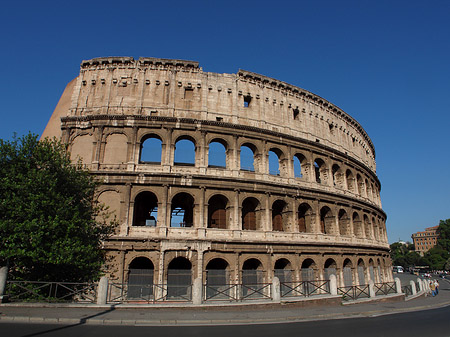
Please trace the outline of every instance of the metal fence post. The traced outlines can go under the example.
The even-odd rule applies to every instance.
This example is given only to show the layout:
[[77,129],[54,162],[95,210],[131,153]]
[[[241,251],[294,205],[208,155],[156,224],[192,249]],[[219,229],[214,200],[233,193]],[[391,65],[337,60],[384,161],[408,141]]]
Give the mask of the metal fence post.
[[97,304],[101,305],[105,305],[107,303],[108,285],[108,279],[106,276],[102,276],[98,284],[97,293]]
[[202,279],[200,278],[196,278],[193,283],[192,292],[192,301],[194,305],[200,305],[202,302]]
[[280,282],[279,278],[275,276],[274,278],[273,276],[271,287],[272,294],[272,298],[273,302],[278,303],[282,302],[281,301],[281,297]]
[[7,277],[8,271],[8,267],[6,266],[4,266],[0,268],[0,303],[8,302],[7,301],[7,297],[8,296],[4,295],[6,288]]
[[402,293],[401,284],[401,282],[399,278],[395,278],[394,281],[395,281],[397,293],[400,294]]
[[333,295],[337,295],[337,279],[336,275],[332,274],[329,276],[330,286],[330,294]]

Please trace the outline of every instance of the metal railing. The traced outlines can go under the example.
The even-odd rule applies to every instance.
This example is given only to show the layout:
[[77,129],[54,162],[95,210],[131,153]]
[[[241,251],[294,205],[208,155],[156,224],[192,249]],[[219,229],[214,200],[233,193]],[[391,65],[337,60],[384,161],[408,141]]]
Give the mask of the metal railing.
[[141,285],[122,283],[110,283],[108,286],[108,294],[107,299],[108,303],[116,303],[133,302],[146,303],[169,302],[192,302],[192,285],[175,285],[159,284]]
[[203,294],[205,301],[240,301],[240,294],[239,285],[235,284],[211,285],[207,285],[209,284],[203,286],[204,291]]
[[96,303],[97,295],[97,283],[85,283],[63,282],[50,282],[28,281],[7,281],[5,294],[7,295],[9,301],[46,302],[68,302],[91,303]]
[[314,295],[326,294],[330,293],[330,280],[318,280],[316,281],[311,281],[289,282],[280,282],[281,292],[281,297],[289,297],[302,296],[306,297]]
[[272,283],[258,283],[256,284],[241,284],[240,287],[241,288],[240,295],[240,300],[253,299],[272,299],[270,290],[271,284]]
[[369,285],[356,285],[352,286],[340,287],[338,289],[338,295],[342,295],[344,301],[345,300],[355,300],[361,298],[370,298],[369,287]]
[[386,295],[390,294],[397,293],[396,285],[395,282],[386,282],[384,283],[375,283],[374,286],[375,295],[377,296],[380,295]]

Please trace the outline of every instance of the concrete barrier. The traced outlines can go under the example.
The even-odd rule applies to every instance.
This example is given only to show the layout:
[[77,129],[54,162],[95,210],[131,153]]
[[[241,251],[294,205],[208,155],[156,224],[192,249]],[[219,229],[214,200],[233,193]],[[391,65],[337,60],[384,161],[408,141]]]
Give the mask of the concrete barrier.
[[282,302],[281,301],[281,291],[280,282],[278,277],[274,277],[272,280],[271,289],[272,294],[272,298],[273,302],[278,303]]

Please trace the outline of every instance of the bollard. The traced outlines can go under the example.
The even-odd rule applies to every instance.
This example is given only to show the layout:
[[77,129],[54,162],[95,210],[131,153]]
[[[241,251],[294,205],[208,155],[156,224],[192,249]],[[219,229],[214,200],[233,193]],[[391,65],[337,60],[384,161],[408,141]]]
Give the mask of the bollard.
[[422,280],[419,278],[417,278],[417,281],[419,285],[419,292],[423,292],[424,290],[424,288]]
[[196,278],[193,283],[192,294],[192,301],[194,305],[200,305],[202,302],[202,279],[200,278]]
[[376,296],[375,290],[374,287],[374,282],[373,280],[369,280],[369,294],[370,298],[372,298]]
[[336,275],[332,274],[329,276],[330,286],[330,294],[333,295],[337,295],[337,279]]
[[281,296],[280,283],[279,278],[275,276],[274,278],[273,276],[271,287],[272,294],[272,298],[273,302],[278,303],[282,302],[281,301]]
[[102,276],[98,284],[97,291],[97,304],[102,305],[106,305],[107,301],[108,287],[108,279],[106,276]]
[[396,285],[396,289],[398,294],[401,294],[402,292],[401,286],[401,282],[399,278],[395,278],[394,281]]
[[4,266],[0,268],[0,303],[4,303],[7,302],[8,296],[6,295],[4,295],[6,288],[7,277],[8,271],[8,267]]
[[416,295],[417,291],[416,290],[416,286],[414,281],[412,280],[411,279],[410,283],[412,291],[412,295]]

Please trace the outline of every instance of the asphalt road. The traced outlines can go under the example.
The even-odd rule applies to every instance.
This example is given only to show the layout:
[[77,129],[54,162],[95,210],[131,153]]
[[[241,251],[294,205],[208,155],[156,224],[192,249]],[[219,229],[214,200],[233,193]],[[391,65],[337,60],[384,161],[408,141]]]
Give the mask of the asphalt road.
[[431,337],[450,336],[450,306],[442,308],[401,314],[387,315],[375,317],[306,322],[300,323],[270,324],[211,326],[182,326],[156,327],[134,326],[101,326],[80,324],[74,325],[66,325],[22,324],[0,323],[0,336],[11,337],[58,336],[69,337],[109,336],[107,337],[124,336],[136,337],[143,336],[154,336],[163,337],[167,336],[188,337],[210,336],[215,337],[238,337],[243,336],[248,337],[281,336],[285,337],[296,336],[330,336],[337,337],[344,336],[348,337],[359,336],[369,337],[373,336],[380,337],[386,336]]

